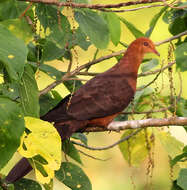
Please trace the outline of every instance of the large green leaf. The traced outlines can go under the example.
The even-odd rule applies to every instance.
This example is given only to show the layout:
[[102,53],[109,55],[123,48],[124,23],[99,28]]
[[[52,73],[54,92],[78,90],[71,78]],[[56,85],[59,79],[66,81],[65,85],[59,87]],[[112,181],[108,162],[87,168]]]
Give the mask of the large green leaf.
[[[139,166],[144,160],[148,155],[148,151],[146,141],[145,131],[141,131],[136,135],[131,137],[129,140],[119,144],[119,147],[124,158],[124,159],[128,161],[130,165],[137,166]],[[132,130],[126,130],[122,136],[121,138],[123,138],[131,134],[132,132]],[[150,138],[151,133],[148,131],[147,131],[148,135],[149,140]],[[150,145],[151,147],[151,142]]]
[[135,27],[136,26],[126,20],[125,18],[121,17],[120,18],[120,19],[126,26],[134,36],[136,38],[142,37],[145,36],[140,30]]
[[31,28],[28,24],[25,19],[8,19],[10,20],[6,20],[0,23],[3,25],[13,33],[16,37],[21,39],[24,40],[25,43],[27,43],[33,39],[33,33]]
[[40,184],[33,180],[29,179],[27,179],[23,178],[19,180],[14,183],[14,190],[42,190],[42,186],[41,188]]
[[109,31],[108,26],[104,19],[100,16],[99,17],[98,13],[90,10],[84,10],[80,11],[76,11],[75,14],[75,18],[77,22],[78,22],[81,29],[89,38],[92,43],[98,48],[102,49],[106,48],[109,42]]
[[159,19],[166,10],[168,7],[165,7],[161,9],[160,12],[155,15],[154,16],[151,21],[150,24],[150,26],[148,27],[150,27],[148,31],[147,31],[145,35],[146,37],[150,37]]
[[182,168],[180,171],[179,176],[177,180],[177,184],[184,190],[187,190],[187,168]]
[[80,164],[82,164],[82,163],[79,152],[78,151],[75,147],[71,141],[67,140],[65,140],[64,142],[63,140],[62,147],[63,152],[69,156]]
[[114,13],[110,12],[112,13],[109,12],[107,13],[103,13],[103,15],[108,24],[109,29],[110,33],[110,36],[112,41],[115,46],[117,46],[120,40],[121,34],[120,20],[118,16]]
[[24,11],[28,5],[26,2],[21,2],[13,0],[7,0],[3,2],[2,1],[2,0],[0,2],[1,3],[0,6],[0,21],[8,19],[18,18]]
[[27,116],[39,117],[39,97],[37,84],[36,82],[34,73],[31,66],[27,64],[25,67],[24,73],[21,79],[21,82],[19,86],[19,91],[21,104],[24,115]]
[[0,25],[0,62],[2,62],[11,80],[19,80],[21,77],[23,73],[27,57],[27,49],[23,41],[17,38],[7,29],[2,25]]
[[62,162],[60,170],[58,170],[55,174],[56,178],[70,188],[70,189],[75,190],[91,190],[92,188],[91,184],[89,179],[82,169],[78,166],[70,162]]
[[177,47],[175,51],[176,60],[177,68],[178,68],[182,71],[186,71],[187,69],[187,63],[186,65],[187,61],[187,42],[185,42],[178,46]]
[[6,98],[0,97],[0,156],[0,168],[1,170],[11,158],[19,146],[20,142],[20,138],[24,130],[24,121],[23,116],[21,112],[21,110],[16,103]]

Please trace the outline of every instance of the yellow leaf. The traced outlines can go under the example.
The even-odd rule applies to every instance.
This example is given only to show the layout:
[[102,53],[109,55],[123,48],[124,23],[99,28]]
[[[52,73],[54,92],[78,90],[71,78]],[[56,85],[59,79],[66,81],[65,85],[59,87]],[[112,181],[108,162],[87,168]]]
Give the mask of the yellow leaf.
[[[42,184],[49,182],[54,176],[54,170],[58,170],[60,168],[61,162],[61,139],[58,133],[51,123],[35,118],[29,117],[25,117],[25,121],[26,127],[29,130],[24,133],[24,134],[21,140],[21,144],[18,150],[21,155],[27,158],[31,158],[31,159],[33,163],[31,163],[35,169],[37,178]],[[41,171],[35,166],[40,166],[40,168],[43,168],[47,174],[48,175],[42,175]],[[41,157],[36,157],[39,155]]]

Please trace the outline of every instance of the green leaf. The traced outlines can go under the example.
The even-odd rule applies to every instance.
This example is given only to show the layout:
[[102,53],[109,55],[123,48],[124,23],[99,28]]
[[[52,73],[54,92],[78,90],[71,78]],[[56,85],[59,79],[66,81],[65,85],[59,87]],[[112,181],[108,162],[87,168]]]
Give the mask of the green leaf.
[[18,38],[24,40],[25,43],[27,43],[33,39],[33,33],[31,28],[28,24],[25,19],[8,19],[10,20],[6,20],[0,23],[3,25],[10,31]]
[[64,73],[56,69],[56,68],[46,64],[43,64],[37,65],[37,63],[31,62],[28,63],[33,66],[37,69],[38,69],[43,72],[50,76],[52,79],[57,80],[61,80],[61,79],[64,74]]
[[[21,2],[13,0],[7,0],[0,4],[0,20],[12,19],[17,18],[22,14],[27,7],[29,5],[25,2]],[[1,3],[2,1],[2,0],[0,1]]]
[[[23,73],[27,57],[27,49],[23,41],[19,39],[18,39],[8,30],[2,25],[0,25],[0,60],[3,64],[11,80],[19,80],[21,77]],[[6,39],[5,37],[6,35]]]
[[49,61],[57,59],[63,56],[64,56],[65,52],[65,50],[66,49],[57,47],[56,42],[53,42],[49,40],[47,40],[43,47],[42,61]]
[[21,82],[19,86],[19,91],[21,104],[24,115],[27,116],[39,117],[39,97],[37,84],[36,82],[34,73],[30,65],[27,64],[25,67],[25,70],[23,75],[21,79]]
[[185,152],[181,154],[176,156],[175,158],[170,161],[170,163],[171,167],[172,167],[179,162],[183,161],[184,158],[187,159],[187,152]]
[[40,21],[41,24],[44,28],[45,31],[48,27],[51,28],[55,25],[58,24],[58,21],[57,8],[55,7],[43,4],[38,4],[36,7],[36,12],[37,16]]
[[82,82],[80,81],[76,81],[70,80],[72,81],[64,81],[63,83],[70,92],[73,92],[73,90],[76,91],[78,89],[82,86]]
[[156,131],[156,134],[161,143],[163,147],[171,158],[173,158],[178,155],[182,153],[183,146],[184,146],[182,142],[178,141],[175,137],[171,136],[171,134],[166,132],[160,131]]
[[66,140],[62,142],[62,148],[63,152],[69,156],[80,164],[82,164],[82,163],[79,152],[78,151],[75,147],[71,141],[67,140]]
[[83,144],[87,145],[88,138],[87,140],[87,138],[84,134],[80,133],[72,133],[74,134],[70,137],[78,140],[80,140]]
[[176,115],[180,117],[187,117],[187,100],[186,100],[181,97],[178,101],[177,104],[177,106]]
[[83,10],[79,11],[75,11],[75,18],[77,22],[78,22],[81,29],[89,38],[92,43],[98,48],[101,49],[105,49],[107,46],[109,42],[109,30],[107,25],[105,21],[102,17],[97,14],[99,13],[89,10]]
[[58,92],[57,91],[53,91],[53,90],[48,93],[39,97],[40,111],[40,116],[44,116],[47,113],[59,103],[62,99],[62,98]]
[[0,153],[1,157],[0,162],[0,169],[2,169],[7,163],[11,158],[19,146],[20,144],[20,138],[23,133],[24,129],[25,129],[24,120],[22,115],[21,110],[16,103],[6,98],[0,97]]
[[[187,26],[187,21],[186,23],[187,15],[187,10],[185,9],[177,10],[179,9],[174,9],[170,11],[168,15],[170,23],[172,23],[169,26],[169,30],[171,34],[176,35],[186,30]],[[182,7],[182,2],[181,5]]]
[[85,33],[82,32],[80,28],[79,26],[77,30],[75,30],[75,34],[72,35],[74,35],[74,39],[73,43],[76,45],[77,45],[83,49],[83,50],[87,50],[88,48],[91,44],[89,40],[87,38],[85,34]]
[[177,47],[175,51],[175,55],[176,59],[177,68],[179,68],[182,72],[187,70],[187,63],[186,65],[187,59],[187,42],[185,42],[178,46]]
[[120,40],[121,34],[120,20],[118,16],[114,13],[112,12],[104,13],[103,11],[103,15],[108,24],[109,29],[110,33],[110,36],[112,41],[115,46],[117,46]]
[[145,34],[146,37],[150,37],[159,19],[162,15],[167,9],[169,7],[165,7],[161,9],[160,12],[155,15],[154,16],[151,21],[149,26],[150,28],[149,29]]
[[120,19],[126,26],[134,36],[136,38],[142,37],[145,36],[140,30],[135,27],[135,25],[133,25],[133,24],[129,22],[125,19],[122,17],[120,17]]
[[60,170],[58,170],[55,174],[56,178],[67,186],[73,190],[91,190],[92,188],[91,184],[89,179],[82,169],[78,166],[70,162],[62,162]]
[[19,96],[18,88],[18,84],[12,83],[4,83],[0,84],[0,95],[2,95],[11,99],[12,100],[14,100],[18,98]]
[[182,168],[180,171],[179,176],[177,180],[177,184],[184,190],[187,190],[187,168]]
[[150,71],[152,69],[156,67],[159,63],[158,59],[151,59],[151,60],[147,62],[142,64],[141,67],[142,72]]
[[42,188],[39,183],[36,182],[36,181],[29,179],[23,178],[19,180],[14,183],[14,190],[22,190],[20,189],[25,190],[42,190]]
[[184,190],[177,185],[177,181],[175,181],[177,180],[173,181],[172,188],[171,190]]
[[[136,135],[131,137],[129,140],[119,144],[119,147],[124,158],[129,164],[133,166],[137,166],[138,167],[144,160],[148,155],[147,145],[146,144],[145,131],[141,131]],[[121,139],[129,135],[133,132],[132,130],[128,130],[126,131],[125,131],[121,138]],[[150,139],[151,134],[148,130],[148,138]],[[151,147],[151,144],[150,145]]]

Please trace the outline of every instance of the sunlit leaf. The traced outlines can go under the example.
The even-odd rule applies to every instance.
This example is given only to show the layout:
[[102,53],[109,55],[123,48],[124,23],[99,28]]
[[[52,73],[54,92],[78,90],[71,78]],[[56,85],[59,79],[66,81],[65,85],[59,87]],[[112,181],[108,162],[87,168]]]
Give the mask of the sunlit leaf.
[[[58,133],[51,123],[35,118],[27,117],[25,117],[25,121],[27,129],[22,138],[22,142],[20,147],[19,148],[19,153],[23,156],[27,158],[32,158],[31,163],[35,170],[37,179],[40,183],[44,184],[45,182],[47,185],[54,176],[54,170],[58,170],[60,168],[61,160],[61,139]],[[40,158],[36,155],[40,155],[43,159]],[[45,160],[46,162],[43,161]]]
[[[145,131],[141,131],[136,135],[131,137],[129,140],[119,144],[119,147],[124,158],[130,165],[135,166],[139,166],[144,160],[148,155],[148,153],[146,137]],[[129,135],[134,131],[130,130],[126,130],[122,136],[121,139]],[[147,132],[149,141],[150,148],[151,146],[151,141],[150,143],[151,134],[148,130]]]
[[182,153],[182,150],[184,146],[182,142],[178,141],[175,137],[171,136],[171,134],[163,131],[157,131],[156,134],[161,143],[163,147],[171,158],[173,158],[178,155]]
[[1,157],[0,162],[0,169],[2,169],[7,163],[11,158],[19,146],[20,144],[20,139],[22,134],[23,134],[25,126],[24,123],[23,114],[22,116],[21,110],[18,105],[14,102],[7,98],[0,97],[0,153]]
[[91,190],[92,188],[91,184],[89,179],[82,169],[78,166],[70,162],[63,162],[61,165],[61,166],[60,170],[56,171],[55,174],[56,178],[67,186],[73,190]]

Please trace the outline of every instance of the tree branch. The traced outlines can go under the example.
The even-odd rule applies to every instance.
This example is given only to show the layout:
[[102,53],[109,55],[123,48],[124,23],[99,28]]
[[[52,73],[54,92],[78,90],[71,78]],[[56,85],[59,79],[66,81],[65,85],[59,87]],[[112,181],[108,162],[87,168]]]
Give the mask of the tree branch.
[[155,127],[172,126],[187,126],[187,117],[172,117],[168,118],[164,118],[160,119],[153,118],[142,120],[138,120],[120,121],[114,121],[109,124],[107,128],[97,127],[91,127],[86,129],[85,132],[93,132],[110,131],[116,131],[118,132],[122,130],[131,129],[136,129],[150,127]]
[[187,30],[183,32],[169,38],[161,41],[160,42],[156,42],[155,44],[156,46],[160,46],[162,44],[172,41],[181,37],[187,35]]
[[[64,7],[81,8],[98,9],[115,8],[117,8],[129,6],[141,4],[145,4],[152,3],[163,2],[163,0],[148,0],[132,1],[126,2],[115,4],[85,4],[81,3],[67,2],[60,2],[56,0],[25,0],[28,2],[38,3],[42,3],[51,5],[55,5],[59,7]],[[26,1],[24,0],[18,0],[21,1]]]
[[99,150],[97,151],[101,150],[99,151],[104,150],[106,150],[112,148],[117,145],[129,139],[133,136],[140,132],[142,129],[139,129],[135,131],[130,134],[131,135],[126,136],[123,138],[112,144],[108,146],[100,147],[93,147],[80,143],[73,141],[71,141],[72,143],[90,150]]

